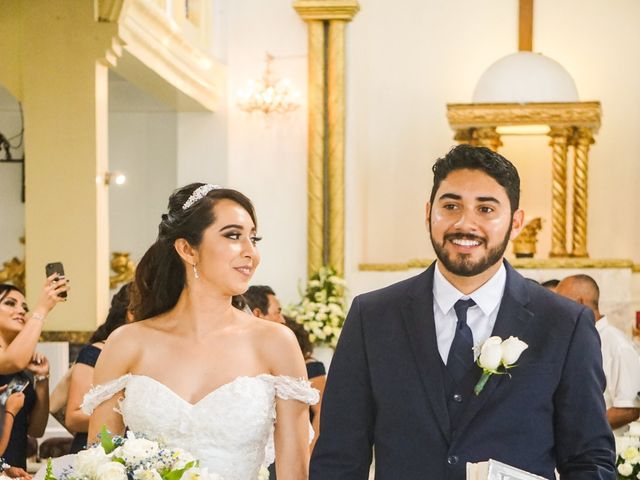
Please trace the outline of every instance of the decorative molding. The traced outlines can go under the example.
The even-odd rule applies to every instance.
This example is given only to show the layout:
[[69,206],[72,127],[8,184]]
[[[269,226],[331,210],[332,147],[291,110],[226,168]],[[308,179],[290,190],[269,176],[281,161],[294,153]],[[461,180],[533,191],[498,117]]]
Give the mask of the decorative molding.
[[126,252],[113,252],[110,264],[111,269],[115,275],[111,275],[109,280],[110,284],[110,289],[116,289],[121,284],[127,283],[132,281],[135,275],[136,264],[130,258],[130,253]]
[[40,338],[40,342],[66,342],[78,344],[87,344],[94,333],[93,331],[42,331]]
[[[175,88],[207,110],[215,110],[221,98],[224,85],[225,70],[223,65],[202,49],[196,35],[186,35],[185,26],[180,24],[160,8],[158,4],[150,0],[100,0],[98,10],[99,21],[117,23],[117,42],[122,43],[124,49]],[[186,108],[179,102],[175,106],[180,111]],[[192,105],[186,110],[194,110]]]
[[[564,257],[566,258],[552,258],[546,259],[524,258],[508,259],[511,265],[517,269],[615,269],[630,269],[634,272],[640,272],[640,264],[634,264],[632,260],[624,259],[597,259]],[[423,269],[428,267],[435,260],[429,259],[413,259],[403,263],[361,263],[358,267],[358,271],[386,272],[403,271],[414,269]]]
[[501,104],[447,104],[447,119],[454,130],[469,128],[494,127],[504,125],[551,125],[555,127],[583,127],[592,129],[595,134],[598,130],[601,122],[601,105],[597,100],[590,102],[544,103],[515,104],[511,103]]
[[336,20],[351,21],[361,8],[357,0],[295,0],[293,7],[304,21],[323,20]]

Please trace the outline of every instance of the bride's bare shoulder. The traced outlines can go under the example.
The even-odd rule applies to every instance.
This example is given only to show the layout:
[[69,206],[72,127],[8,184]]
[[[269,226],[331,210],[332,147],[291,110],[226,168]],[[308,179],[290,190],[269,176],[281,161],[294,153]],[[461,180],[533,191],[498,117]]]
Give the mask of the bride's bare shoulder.
[[251,334],[256,347],[269,366],[270,371],[274,374],[279,375],[287,375],[297,377],[302,377],[306,375],[306,371],[300,347],[293,331],[285,325],[255,317],[253,317],[253,322]]

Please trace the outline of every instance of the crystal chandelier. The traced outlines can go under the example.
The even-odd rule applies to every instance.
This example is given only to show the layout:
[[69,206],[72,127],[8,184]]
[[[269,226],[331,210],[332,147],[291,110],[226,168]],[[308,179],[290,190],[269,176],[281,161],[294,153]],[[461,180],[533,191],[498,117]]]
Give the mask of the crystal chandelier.
[[290,80],[286,79],[279,79],[274,77],[271,71],[271,63],[275,58],[267,52],[266,57],[266,68],[262,78],[259,80],[250,80],[247,84],[246,89],[238,91],[237,96],[237,103],[240,109],[249,113],[260,112],[266,115],[273,113],[286,114],[295,111],[300,105],[300,93],[292,88]]

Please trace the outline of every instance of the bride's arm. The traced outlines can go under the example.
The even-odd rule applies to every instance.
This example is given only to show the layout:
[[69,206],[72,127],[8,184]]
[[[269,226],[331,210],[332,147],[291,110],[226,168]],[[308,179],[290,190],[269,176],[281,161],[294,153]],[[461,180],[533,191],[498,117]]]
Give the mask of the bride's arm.
[[[285,400],[276,396],[276,420],[274,437],[276,456],[276,472],[279,480],[299,480],[308,478],[309,454],[309,405],[301,401],[294,399]],[[282,375],[299,379],[306,379],[307,375],[303,356],[294,334],[288,328],[275,324],[270,324],[277,328],[270,337],[269,342],[264,342],[270,362],[272,374],[277,376]]]
[[[94,370],[93,381],[94,387],[104,385],[120,378],[130,372],[136,355],[135,340],[135,330],[134,325],[126,325],[114,331],[109,337],[99,357]],[[98,435],[104,425],[112,434],[123,435],[125,427],[122,420],[122,416],[117,412],[118,406],[118,400],[124,396],[122,389],[96,407],[90,417],[88,433],[88,444],[98,441]]]

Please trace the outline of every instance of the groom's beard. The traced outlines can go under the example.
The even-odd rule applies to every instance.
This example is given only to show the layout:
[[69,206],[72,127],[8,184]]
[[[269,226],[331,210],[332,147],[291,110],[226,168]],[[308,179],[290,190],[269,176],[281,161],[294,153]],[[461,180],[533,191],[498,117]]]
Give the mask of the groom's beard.
[[512,226],[511,224],[501,244],[486,250],[486,254],[478,260],[474,261],[471,254],[452,254],[446,250],[445,244],[454,239],[460,239],[477,240],[486,246],[486,239],[470,234],[450,234],[444,235],[442,243],[436,242],[430,230],[430,239],[435,252],[438,259],[448,271],[455,275],[467,277],[471,277],[482,273],[502,259],[509,242]]

